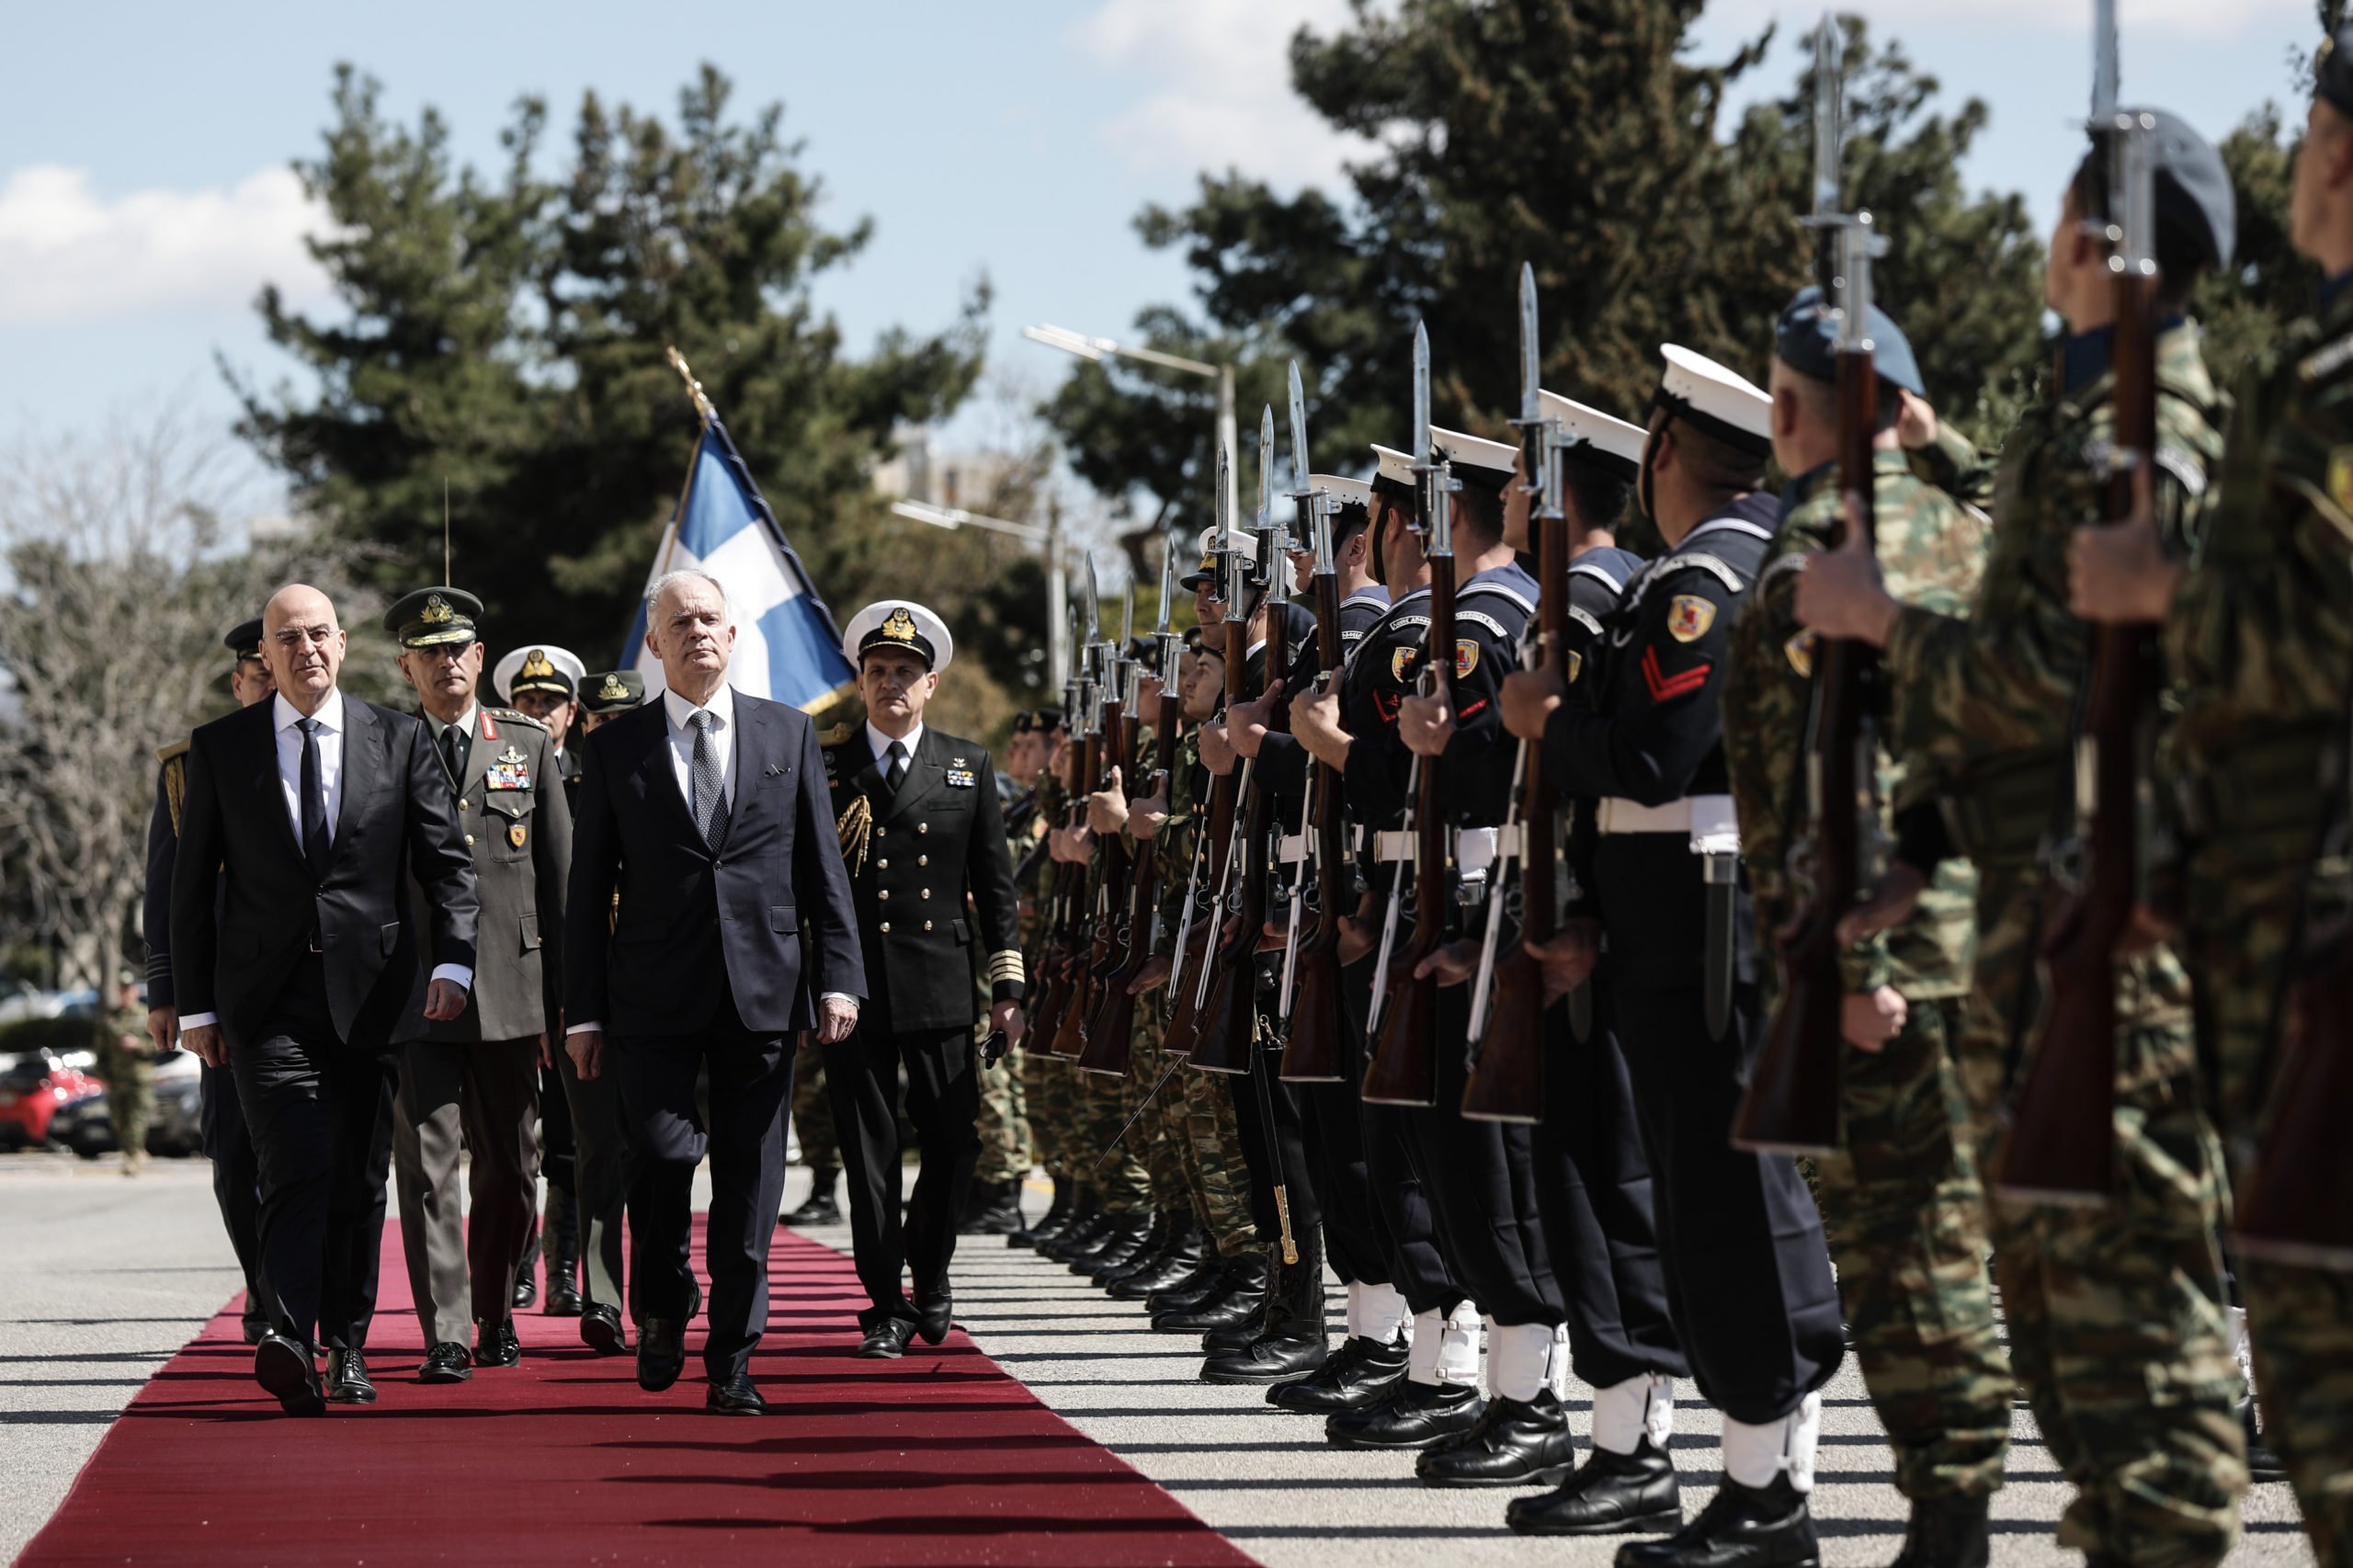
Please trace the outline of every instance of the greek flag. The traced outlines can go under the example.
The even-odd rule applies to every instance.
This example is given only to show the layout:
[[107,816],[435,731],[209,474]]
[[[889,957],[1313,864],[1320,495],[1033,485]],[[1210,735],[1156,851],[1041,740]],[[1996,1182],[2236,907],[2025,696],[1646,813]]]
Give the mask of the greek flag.
[[[684,492],[646,579],[648,587],[665,573],[689,568],[706,572],[725,586],[736,618],[737,638],[730,667],[730,684],[740,691],[812,710],[856,675],[839,650],[840,635],[828,610],[720,420],[707,416]],[[619,663],[643,674],[650,697],[664,688],[662,666],[644,643],[645,614],[642,594]]]

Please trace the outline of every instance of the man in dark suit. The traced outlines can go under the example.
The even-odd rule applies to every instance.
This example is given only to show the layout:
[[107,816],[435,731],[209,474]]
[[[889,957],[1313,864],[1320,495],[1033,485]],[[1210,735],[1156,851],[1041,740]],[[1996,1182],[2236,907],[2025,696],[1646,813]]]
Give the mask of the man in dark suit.
[[[326,1401],[372,1403],[363,1350],[372,1312],[398,1055],[390,1043],[414,984],[419,938],[406,896],[409,876],[421,886],[431,972],[423,1011],[438,1022],[460,1016],[472,980],[478,906],[473,867],[425,726],[415,718],[342,696],[335,684],[347,646],[333,604],[315,588],[291,584],[266,606],[264,648],[278,695],[197,730],[191,739],[174,881],[171,952],[184,1046],[210,1065],[230,1064],[259,1160],[263,1189],[259,1226],[272,1328],[256,1348],[256,1377],[290,1414],[318,1415]],[[323,1388],[314,1358],[319,1338],[330,1348],[330,1393]]]
[[[860,1315],[862,1357],[898,1358],[915,1335],[938,1345],[953,1319],[949,1267],[979,1151],[977,1053],[973,1039],[975,954],[984,952],[993,1025],[1017,1042],[1025,1028],[1017,903],[993,761],[986,747],[926,728],[921,715],[953,653],[949,630],[924,607],[889,599],[862,609],[845,632],[844,651],[858,665],[869,722],[824,755],[835,816],[855,890],[869,999],[855,1031],[824,1050],[834,1120],[849,1183],[855,1260],[871,1303]],[[907,1111],[922,1150],[918,1176],[903,1221],[896,1106],[901,1067],[905,1068]],[[912,1305],[900,1287],[903,1265],[913,1276]]]
[[[478,959],[466,1009],[454,1020],[428,1021],[421,980],[394,1037],[404,1052],[392,1131],[404,1258],[427,1350],[419,1381],[431,1383],[467,1381],[474,1367],[512,1368],[521,1357],[512,1315],[538,1209],[540,1069],[562,1027],[562,942],[572,822],[548,730],[517,710],[483,706],[476,698],[484,655],[477,632],[481,601],[456,587],[435,586],[404,596],[383,617],[400,646],[400,668],[416,697],[474,866],[480,907]],[[460,1151],[469,1156],[461,1211]]]
[[[268,1327],[266,1290],[261,1281],[259,1232],[259,1168],[231,1074],[225,1066],[202,1068],[199,1106],[201,1146],[212,1165],[215,1198],[247,1285],[243,1327],[246,1343],[257,1345]],[[142,930],[146,950],[147,1031],[159,1056],[177,1049],[179,1022],[173,987],[169,929],[180,817],[186,792],[188,740],[182,740],[159,751],[160,768],[149,834]],[[234,627],[223,640],[233,657],[227,686],[241,709],[269,700],[276,691],[263,649],[263,621],[257,616]]]
[[[709,1410],[756,1415],[766,1404],[746,1369],[767,1319],[767,1257],[784,1181],[783,1108],[790,1096],[796,1035],[840,1040],[854,1027],[865,982],[850,892],[822,788],[823,762],[813,725],[799,710],[733,691],[725,680],[736,631],[722,585],[699,571],[663,576],[647,598],[647,646],[662,662],[666,690],[660,700],[608,722],[589,737],[568,905],[567,1049],[582,1079],[615,1071],[635,1167],[628,1207],[632,1247],[629,1284],[642,1388],[666,1390],[684,1369],[684,1327],[700,1304],[688,1260],[691,1181],[707,1147],[713,1167],[706,1255],[713,1289],[704,1355]],[[695,1100],[697,1072],[707,1063],[710,1083],[709,1132]]]

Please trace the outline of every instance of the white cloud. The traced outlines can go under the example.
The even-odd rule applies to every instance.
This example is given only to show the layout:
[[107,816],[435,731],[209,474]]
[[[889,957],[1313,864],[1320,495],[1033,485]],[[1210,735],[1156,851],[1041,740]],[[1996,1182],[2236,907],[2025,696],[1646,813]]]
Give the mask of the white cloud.
[[1068,41],[1087,63],[1139,85],[1137,101],[1100,127],[1100,132],[1134,172],[1154,173],[1234,167],[1279,186],[1327,181],[1369,144],[1336,132],[1290,89],[1288,52],[1290,37],[1303,24],[1327,33],[1346,24],[1349,15],[1346,0],[1108,0],[1073,28]]
[[87,169],[35,164],[12,170],[0,184],[0,324],[47,325],[111,322],[172,313],[244,308],[265,281],[276,281],[298,300],[317,297],[325,281],[302,247],[302,238],[324,226],[323,212],[306,199],[293,172],[282,167],[263,169],[222,188],[141,190],[111,199],[97,191]]
[[[1878,34],[1946,26],[2026,29],[2046,35],[2087,37],[2091,27],[2091,6],[2079,0],[1834,0],[1831,10],[1864,16]],[[2120,6],[2121,40],[2129,51],[2134,36],[2181,39],[2221,39],[2241,34],[2257,25],[2290,19],[2313,25],[2310,0],[2131,0]],[[1786,28],[1811,28],[1823,7],[1811,3],[1792,5],[1786,0],[1729,0],[1711,8],[1706,21],[1712,26],[1748,27],[1778,17]]]

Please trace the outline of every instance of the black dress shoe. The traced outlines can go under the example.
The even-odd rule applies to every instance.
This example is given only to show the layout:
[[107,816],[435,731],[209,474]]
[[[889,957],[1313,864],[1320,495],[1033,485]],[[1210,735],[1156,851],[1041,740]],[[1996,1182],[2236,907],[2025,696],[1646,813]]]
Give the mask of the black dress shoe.
[[1475,1426],[1485,1405],[1476,1388],[1453,1385],[1415,1383],[1409,1379],[1397,1384],[1388,1398],[1370,1408],[1334,1414],[1325,1422],[1326,1439],[1336,1447],[1419,1449],[1459,1437]]
[[525,1310],[536,1303],[539,1294],[536,1279],[530,1271],[527,1269],[519,1274],[514,1288],[511,1304],[515,1310]]
[[1513,1530],[1526,1535],[1577,1535],[1667,1533],[1679,1529],[1683,1522],[1677,1480],[1671,1460],[1645,1436],[1630,1455],[1595,1449],[1586,1462],[1555,1492],[1513,1500],[1506,1509],[1506,1522]]
[[679,1378],[685,1365],[684,1325],[680,1321],[660,1318],[646,1318],[640,1325],[636,1367],[639,1387],[648,1392],[662,1392],[672,1386]]
[[943,1291],[937,1298],[917,1301],[918,1322],[915,1326],[917,1333],[926,1344],[935,1346],[941,1344],[949,1335],[953,1324],[953,1293]]
[[373,1403],[377,1399],[377,1392],[369,1378],[363,1353],[357,1350],[335,1350],[330,1352],[324,1396],[329,1403],[359,1404]]
[[1903,1548],[1892,1568],[1987,1568],[1990,1552],[1988,1498],[1949,1495],[1914,1499]]
[[469,1381],[472,1374],[471,1354],[465,1345],[454,1342],[439,1342],[429,1347],[418,1374],[418,1381],[426,1383],[452,1383]]
[[1279,1383],[1267,1391],[1268,1403],[1296,1413],[1323,1415],[1364,1409],[1377,1403],[1404,1379],[1409,1363],[1410,1348],[1405,1343],[1387,1344],[1363,1336],[1352,1336],[1327,1358],[1323,1367],[1311,1375]]
[[915,1324],[906,1319],[894,1317],[887,1319],[866,1332],[857,1352],[858,1357],[868,1358],[898,1358],[903,1357],[915,1331]]
[[592,1301],[584,1308],[581,1317],[581,1339],[600,1356],[617,1356],[626,1353],[629,1347],[620,1312],[613,1305]]
[[738,1373],[724,1381],[714,1380],[708,1386],[705,1410],[714,1414],[735,1415],[758,1415],[767,1414],[767,1403],[748,1375]]
[[1616,1568],[1819,1568],[1819,1553],[1807,1500],[1783,1473],[1764,1488],[1748,1488],[1725,1478],[1708,1506],[1685,1528],[1663,1540],[1627,1543],[1617,1551]]
[[292,1340],[273,1333],[266,1333],[256,1348],[254,1369],[256,1379],[265,1390],[278,1399],[286,1414],[315,1416],[324,1413],[325,1402],[317,1368],[308,1349]]
[[1500,1397],[1490,1401],[1479,1422],[1458,1441],[1420,1454],[1415,1472],[1424,1484],[1434,1486],[1496,1486],[1556,1485],[1569,1476],[1574,1465],[1574,1445],[1565,1413],[1550,1389],[1541,1389],[1529,1402]]
[[567,1268],[562,1273],[551,1273],[546,1293],[545,1315],[560,1317],[575,1317],[581,1315],[584,1309],[584,1300]]
[[476,1366],[487,1368],[511,1368],[519,1364],[521,1354],[519,1340],[511,1317],[494,1324],[478,1324],[478,1342],[473,1356]]
[[841,1212],[835,1195],[835,1179],[838,1173],[819,1172],[810,1197],[797,1210],[779,1215],[779,1223],[798,1227],[824,1226],[841,1223]]
[[1319,1370],[1331,1356],[1322,1334],[1283,1333],[1261,1334],[1238,1349],[1211,1354],[1198,1373],[1202,1381],[1224,1384],[1261,1384],[1280,1382]]

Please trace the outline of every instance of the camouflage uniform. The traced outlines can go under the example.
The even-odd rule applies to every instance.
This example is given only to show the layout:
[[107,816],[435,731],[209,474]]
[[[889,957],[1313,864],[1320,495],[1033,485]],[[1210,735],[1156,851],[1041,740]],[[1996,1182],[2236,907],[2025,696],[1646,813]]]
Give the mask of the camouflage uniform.
[[[1018,1078],[1019,1139],[1025,1141],[1029,1158],[1020,1174],[1026,1174],[1030,1165],[1041,1165],[1058,1185],[1077,1179],[1068,1162],[1066,1102],[1057,1092],[1062,1075],[1039,1040],[1008,1055],[1004,1065],[1008,1077]],[[1050,825],[1058,819],[1063,794],[1050,773],[1041,773],[1025,802],[1017,802],[1011,815],[1011,851],[1022,908],[1020,932],[1025,956],[1034,952],[1035,937],[1045,920],[1047,893],[1055,867],[1040,846]],[[984,1107],[984,1162],[992,1160],[988,1124]],[[1031,1028],[1044,1029],[1048,1021],[1032,1017]]]
[[978,1129],[981,1139],[981,1151],[973,1180],[980,1185],[1023,1180],[1037,1162],[1027,1106],[1027,1055],[1017,1045],[1009,1051],[997,1067],[983,1072]]
[[[1846,984],[1852,994],[1892,985],[1910,1006],[1905,1028],[1879,1053],[1846,1050],[1841,1061],[1846,1148],[1813,1164],[1848,1327],[1870,1396],[1897,1455],[1897,1486],[1908,1497],[1988,1494],[2003,1483],[2015,1382],[2000,1344],[1984,1260],[1990,1227],[1952,1049],[1969,987],[1974,871],[1963,861],[1947,860],[1905,924],[1846,953]],[[1797,566],[1831,540],[1838,515],[1836,472],[1826,466],[1793,483],[1767,559],[1733,624],[1723,704],[1726,752],[1763,951],[1777,951],[1775,936],[1802,908],[1809,890],[1788,866],[1806,824],[1802,776],[1814,640],[1791,613]],[[1874,454],[1875,546],[1890,594],[1948,614],[1964,608],[1984,564],[1984,518],[1915,478],[1900,450]],[[1929,798],[1931,782],[1882,751],[1877,762],[1881,835],[1893,834],[1894,812]]]
[[[801,1053],[797,1067],[790,1110],[803,1164],[819,1177],[840,1173],[841,1162],[828,1098],[822,1054],[813,1048]],[[829,1193],[832,1189],[821,1180],[816,1190]]]
[[125,1037],[147,1041],[145,1015],[127,1009],[109,1010],[103,1020],[96,1051],[97,1074],[105,1084],[110,1120],[127,1168],[136,1169],[145,1158],[145,1135],[153,1116],[153,1058],[148,1050],[129,1050],[122,1042]]
[[[2012,1359],[2046,1444],[2078,1491],[2060,1522],[2060,1544],[2163,1568],[2218,1563],[2237,1536],[2236,1497],[2247,1483],[2217,1229],[2223,1192],[2220,1145],[2200,1102],[2184,971],[2163,948],[2118,967],[2117,1201],[2093,1209],[1993,1204],[1996,1263]],[[2048,880],[2035,851],[2063,795],[2072,709],[2088,660],[2088,630],[2067,611],[2065,549],[2073,528],[2106,514],[2102,449],[2114,426],[2107,372],[2069,395],[2047,388],[2009,436],[1995,487],[1993,551],[1967,619],[1909,605],[1899,613],[1885,658],[1893,703],[1891,742],[1948,779],[1953,835],[1979,869],[1975,976],[1957,1056],[1984,1168],[1991,1170],[1995,1123],[2018,1024],[2031,1016],[2036,950]],[[2177,536],[2220,444],[2208,413],[2215,402],[2192,324],[2163,332],[2158,344],[2159,511]],[[1951,440],[1919,460],[1951,488],[1967,472]]]
[[[2194,565],[2175,604],[2165,646],[2184,702],[2167,747],[2184,796],[2186,952],[2198,985],[2202,1062],[2214,1078],[2221,1126],[2235,1156],[2251,1151],[2288,960],[2299,937],[2307,869],[2325,816],[2343,821],[2345,771],[2328,754],[2342,744],[2353,665],[2353,570],[2347,555],[2353,509],[2353,293],[2339,292],[2317,318],[2297,324],[2245,382]],[[2249,1317],[2267,1434],[2286,1462],[2319,1561],[2327,1568],[2353,1564],[2353,1275],[2243,1258],[2237,1271]],[[2343,912],[2341,889],[2310,913],[2322,921]],[[2338,778],[2335,798],[2315,781]]]

